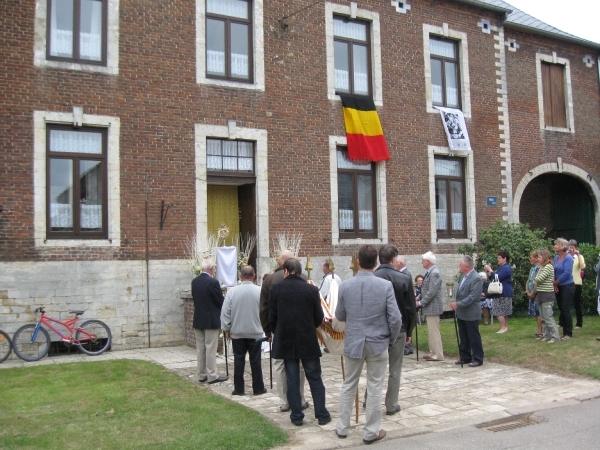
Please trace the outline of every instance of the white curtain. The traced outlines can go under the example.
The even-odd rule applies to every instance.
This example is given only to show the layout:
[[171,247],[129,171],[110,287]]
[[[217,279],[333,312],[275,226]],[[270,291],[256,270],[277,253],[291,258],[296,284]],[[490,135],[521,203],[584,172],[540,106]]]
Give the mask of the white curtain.
[[64,130],[51,130],[50,139],[50,151],[59,152],[77,153],[100,154],[102,153],[102,133],[83,132]]
[[207,72],[215,74],[225,74],[225,54],[223,51],[211,50],[207,50]]
[[336,36],[350,38],[352,39],[366,41],[367,37],[367,28],[366,24],[349,21],[345,21],[338,19],[334,19],[334,35]]
[[451,58],[455,58],[455,44],[451,42],[437,40],[435,39],[430,39],[430,55],[436,55]]
[[80,57],[84,59],[97,61],[101,60],[102,42],[102,3],[98,1],[82,0],[81,4],[82,6],[81,18],[80,49]]
[[207,0],[206,5],[206,9],[208,13],[210,13],[222,15],[248,19],[248,5],[247,1],[243,0]]
[[[68,204],[63,204],[51,203],[50,219],[51,227],[54,228],[73,228],[73,216],[72,205]],[[102,205],[90,205],[82,204],[80,205],[81,223],[81,228],[92,229],[102,229]]]
[[244,77],[248,76],[249,71],[248,68],[248,55],[244,54],[240,54],[232,53],[231,62],[231,72],[232,76],[237,76]]
[[[354,230],[354,211],[352,210],[339,209],[339,226],[340,230]],[[359,210],[358,214],[359,216],[359,230],[371,230],[374,228],[373,223],[373,212],[369,210]]]
[[349,86],[349,70],[335,69],[335,89],[342,91],[349,91],[350,87]]
[[[436,225],[437,229],[443,230],[447,230],[447,211],[441,211],[437,210],[436,213]],[[463,213],[452,213],[452,230],[456,231],[463,230]]]
[[69,4],[71,2],[62,2],[59,0],[52,1],[51,19],[50,54],[54,56],[65,57],[73,57],[73,33],[72,29],[58,29],[58,16],[65,7],[72,8]]

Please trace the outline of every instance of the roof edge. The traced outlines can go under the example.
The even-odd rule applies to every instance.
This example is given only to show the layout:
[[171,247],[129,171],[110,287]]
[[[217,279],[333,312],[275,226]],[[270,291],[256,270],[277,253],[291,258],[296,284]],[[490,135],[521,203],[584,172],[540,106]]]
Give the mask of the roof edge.
[[505,15],[512,13],[513,9],[495,5],[483,1],[477,0],[452,0],[459,3],[466,4],[488,10],[496,12],[505,13]]
[[511,28],[533,34],[541,35],[547,37],[580,45],[594,48],[595,49],[600,50],[600,43],[598,43],[574,36],[567,36],[559,34],[554,32],[541,30],[537,28],[527,26],[508,21],[504,21],[503,26],[507,28]]

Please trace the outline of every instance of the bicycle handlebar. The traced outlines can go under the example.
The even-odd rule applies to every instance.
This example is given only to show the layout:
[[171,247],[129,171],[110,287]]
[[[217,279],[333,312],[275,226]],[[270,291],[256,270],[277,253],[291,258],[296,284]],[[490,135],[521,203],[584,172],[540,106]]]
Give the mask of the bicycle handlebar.
[[41,312],[39,313],[45,314],[45,307],[41,306],[43,307],[38,307],[35,311],[35,313]]

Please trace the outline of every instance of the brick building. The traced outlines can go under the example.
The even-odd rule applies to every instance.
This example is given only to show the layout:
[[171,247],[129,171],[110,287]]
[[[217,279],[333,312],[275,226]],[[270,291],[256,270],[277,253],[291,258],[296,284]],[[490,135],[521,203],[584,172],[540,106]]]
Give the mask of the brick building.
[[[179,293],[190,286],[187,240],[194,235],[201,241],[223,221],[233,230],[257,235],[256,260],[260,274],[270,270],[269,240],[282,232],[303,232],[300,256],[310,255],[318,270],[324,258],[332,255],[342,278],[348,277],[351,256],[361,243],[395,243],[407,256],[412,274],[420,273],[420,255],[429,249],[437,253],[448,282],[456,272],[458,245],[477,240],[477,230],[498,220],[525,221],[559,235],[596,243],[600,224],[600,90],[598,65],[600,45],[559,31],[497,0],[322,1],[294,0],[134,0],[8,0],[0,3],[1,80],[0,167],[0,325],[10,332],[33,319],[36,305],[52,305],[49,311],[85,310],[110,324],[116,349],[183,342],[183,303]],[[339,92],[373,97],[390,151],[390,160],[376,163],[349,161]],[[450,151],[437,105],[462,110],[470,139],[471,151]]]

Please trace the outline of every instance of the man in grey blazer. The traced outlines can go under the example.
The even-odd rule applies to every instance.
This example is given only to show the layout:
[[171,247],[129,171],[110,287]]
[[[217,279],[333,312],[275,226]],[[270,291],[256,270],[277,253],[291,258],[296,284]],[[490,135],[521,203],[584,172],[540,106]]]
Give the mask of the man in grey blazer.
[[461,257],[459,264],[460,270],[463,275],[456,292],[456,301],[451,303],[450,307],[456,311],[460,340],[459,348],[460,352],[460,356],[455,364],[468,363],[469,367],[477,367],[482,365],[484,356],[481,337],[479,330],[479,321],[481,316],[480,299],[482,288],[482,280],[473,268],[474,265],[472,257],[466,255]]
[[358,264],[360,269],[356,276],[343,282],[339,288],[338,299],[335,315],[339,321],[345,322],[344,354],[346,377],[340,392],[339,417],[335,432],[339,438],[346,438],[349,430],[352,405],[364,362],[367,362],[367,386],[366,419],[363,440],[364,444],[371,444],[384,438],[386,434],[385,430],[379,430],[381,419],[382,390],[388,361],[388,348],[396,341],[402,324],[401,315],[394,294],[392,282],[377,277],[373,274],[377,261],[377,249],[370,245],[365,245],[360,248],[358,255]]
[[436,257],[430,250],[422,255],[422,266],[427,272],[425,273],[420,296],[416,300],[416,304],[417,308],[421,307],[423,315],[426,316],[430,354],[423,357],[427,361],[443,361],[444,357],[442,341],[439,326],[440,316],[443,312],[443,302],[442,277],[440,272],[436,265]]

